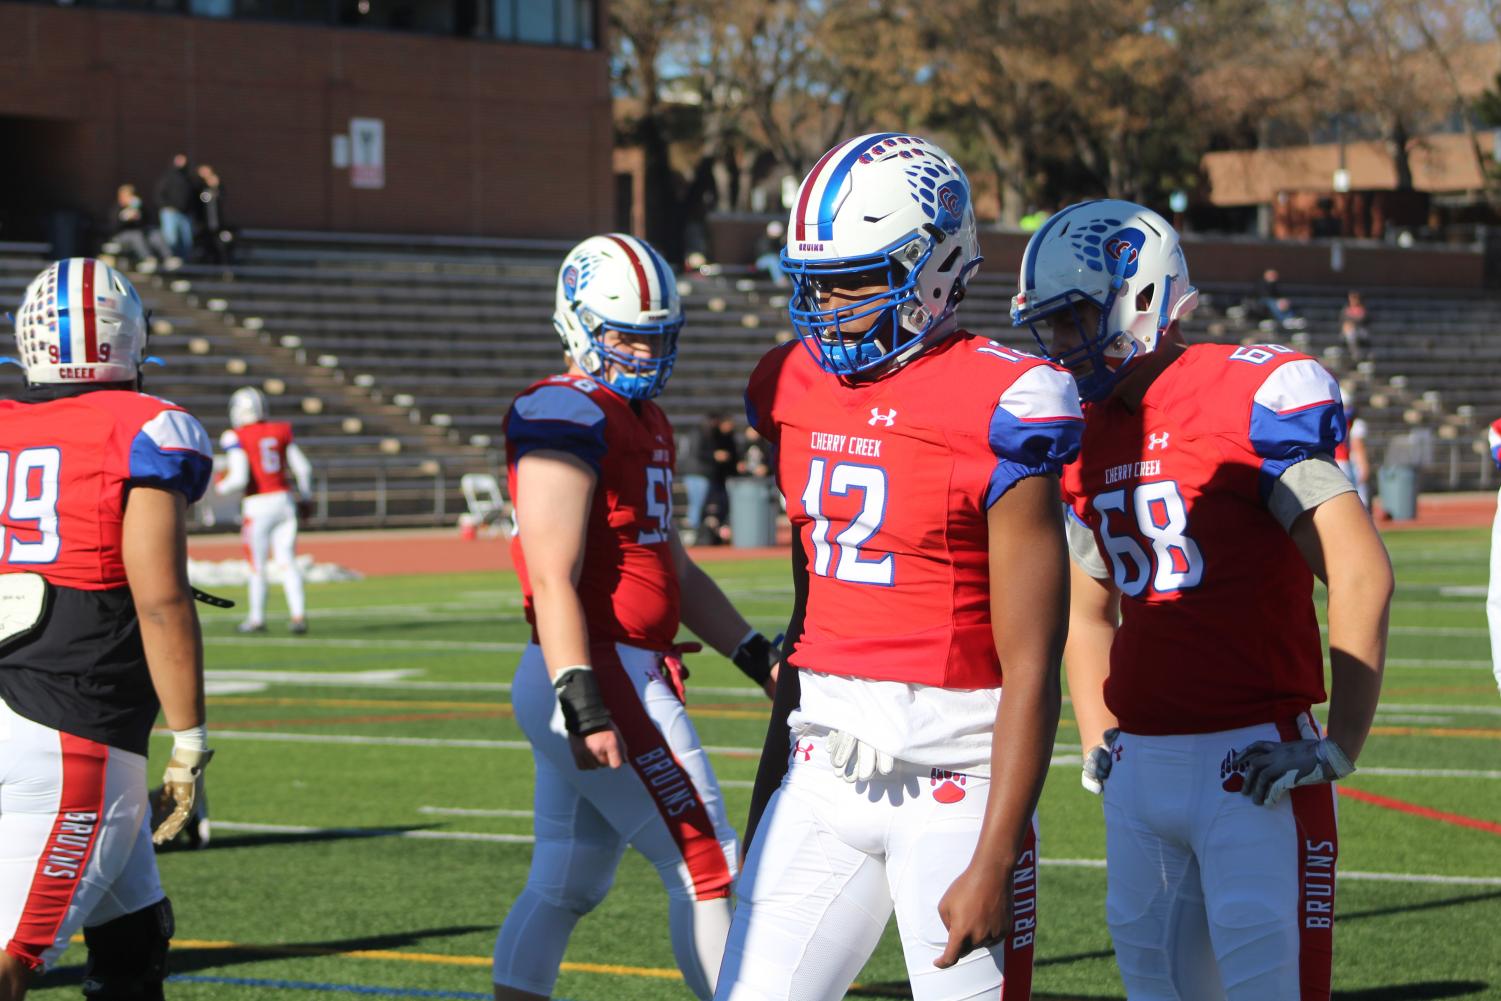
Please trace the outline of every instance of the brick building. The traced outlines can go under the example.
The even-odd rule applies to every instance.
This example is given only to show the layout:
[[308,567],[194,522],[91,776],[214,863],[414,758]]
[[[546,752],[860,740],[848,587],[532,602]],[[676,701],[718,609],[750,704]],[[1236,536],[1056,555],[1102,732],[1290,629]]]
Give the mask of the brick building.
[[150,204],[155,181],[176,151],[214,167],[225,182],[227,217],[237,226],[566,238],[608,227],[613,222],[612,129],[604,0],[132,0],[103,7],[0,2],[0,241],[44,238],[78,223],[101,222],[119,183],[133,182]]

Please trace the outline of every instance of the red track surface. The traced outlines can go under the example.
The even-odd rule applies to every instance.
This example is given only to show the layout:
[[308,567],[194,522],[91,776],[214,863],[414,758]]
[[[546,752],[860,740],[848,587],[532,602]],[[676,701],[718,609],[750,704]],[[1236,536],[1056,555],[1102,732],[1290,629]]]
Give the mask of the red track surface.
[[[298,551],[311,554],[317,562],[329,562],[352,569],[366,576],[446,572],[508,572],[511,568],[508,541],[500,537],[467,540],[460,538],[456,529],[305,533],[298,537]],[[189,543],[189,555],[194,559],[215,561],[244,558],[245,552],[236,536],[194,536]],[[692,557],[700,563],[784,556],[784,547],[738,549],[730,547],[692,548]]]
[[[305,533],[299,539],[299,551],[312,554],[317,561],[334,563],[370,576],[443,572],[469,572],[510,571],[509,543],[501,536],[464,540],[455,529],[423,529],[352,532]],[[1377,519],[1382,531],[1398,531],[1419,528],[1472,527],[1490,525],[1498,505],[1494,494],[1484,493],[1433,494],[1419,498],[1417,519],[1401,522],[1384,521]],[[691,549],[694,559],[702,563],[763,558],[783,558],[786,553],[785,544],[770,548],[701,547]],[[218,560],[243,558],[244,550],[236,537],[220,536],[195,536],[189,542],[189,553],[195,559]]]

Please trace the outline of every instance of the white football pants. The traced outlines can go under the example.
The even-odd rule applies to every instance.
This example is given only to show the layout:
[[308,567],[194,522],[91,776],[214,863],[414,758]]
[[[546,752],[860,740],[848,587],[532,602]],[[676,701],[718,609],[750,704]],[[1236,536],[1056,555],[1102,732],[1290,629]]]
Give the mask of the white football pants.
[[164,897],[152,848],[144,756],[55,730],[18,715],[0,700],[0,947],[36,970],[53,963],[83,926],[93,927],[153,905]]
[[1337,841],[1334,786],[1314,785],[1292,789],[1275,807],[1259,806],[1240,792],[1244,777],[1230,766],[1233,755],[1255,740],[1296,740],[1319,732],[1310,713],[1297,720],[1208,734],[1157,736],[1121,734],[1114,743],[1115,760],[1103,793],[1107,833],[1107,917],[1122,978],[1130,1001],[1327,1001],[1330,995]]
[[1492,655],[1493,672],[1498,688],[1501,689],[1501,494],[1498,494],[1498,510],[1493,524],[1490,560],[1490,573],[1486,607]]
[[494,952],[494,983],[546,996],[552,993],[569,937],[578,920],[604,900],[628,843],[655,866],[669,896],[669,930],[674,956],[689,988],[698,998],[709,999],[718,974],[731,916],[730,894],[738,859],[738,842],[727,820],[718,784],[687,712],[660,673],[658,653],[621,644],[591,649],[596,677],[609,710],[626,743],[629,762],[616,769],[578,770],[571,754],[556,693],[547,674],[540,647],[533,642],[523,653],[511,692],[516,719],[532,744],[536,773],[534,800],[535,842],[527,885],[513,904],[498,934]]
[[940,899],[973,857],[988,794],[990,779],[898,762],[892,774],[868,783],[849,784],[833,769],[822,733],[796,740],[788,773],[770,801],[748,853],[738,892],[739,898],[715,998],[719,1001],[839,1001],[871,954],[894,911],[915,1001],[1026,1001],[1030,996],[1036,912],[1036,823],[1014,881],[1012,933],[1002,945],[975,950],[945,971],[932,966],[947,945],[948,933],[937,911]]
[[282,569],[284,590],[291,619],[299,620],[305,617],[305,596],[302,575],[296,561],[295,546],[298,526],[295,505],[289,493],[281,492],[251,495],[242,500],[242,536],[250,564],[248,621],[257,624],[264,622],[267,590],[267,551]]

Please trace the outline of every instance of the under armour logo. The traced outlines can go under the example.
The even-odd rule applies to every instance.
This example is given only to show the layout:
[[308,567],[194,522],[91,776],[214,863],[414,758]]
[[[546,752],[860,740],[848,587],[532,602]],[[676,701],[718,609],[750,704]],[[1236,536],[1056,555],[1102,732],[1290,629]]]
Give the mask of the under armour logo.
[[1148,450],[1155,450],[1159,448],[1166,449],[1169,439],[1169,432],[1163,432],[1161,433],[1151,433],[1148,437]]
[[871,410],[871,416],[868,421],[868,425],[873,426],[880,422],[887,427],[893,426],[897,411],[892,409],[883,414],[879,408],[873,407]]
[[1113,755],[1116,762],[1120,761],[1123,755],[1123,745],[1117,744],[1113,749]]
[[804,761],[809,761],[815,746],[811,741],[805,745],[800,741],[798,741],[792,753],[792,757],[795,759],[796,755],[801,753]]

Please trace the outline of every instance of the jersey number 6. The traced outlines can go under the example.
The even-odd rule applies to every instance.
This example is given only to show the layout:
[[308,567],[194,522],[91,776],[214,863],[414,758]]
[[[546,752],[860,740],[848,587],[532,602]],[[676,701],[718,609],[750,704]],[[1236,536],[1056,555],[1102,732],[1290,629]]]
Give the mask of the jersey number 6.
[[[1187,510],[1176,483],[1168,480],[1140,484],[1133,489],[1128,507],[1126,489],[1116,490],[1096,495],[1092,504],[1101,517],[1100,534],[1113,567],[1114,581],[1122,593],[1132,597],[1140,597],[1149,586],[1158,593],[1168,593],[1198,586],[1202,579],[1204,564],[1198,545],[1187,535]],[[1128,525],[1127,533],[1117,534],[1112,531],[1111,512],[1120,516]],[[1150,558],[1138,540],[1138,535],[1149,543],[1152,551]],[[1132,526],[1139,534],[1127,534]]]
[[[894,554],[888,553],[878,559],[866,559],[859,548],[876,533],[884,522],[887,497],[887,479],[885,470],[879,467],[850,463],[837,463],[829,471],[827,459],[815,458],[811,461],[808,481],[801,498],[805,512],[814,521],[811,536],[814,548],[812,571],[818,575],[854,583],[892,586],[894,582]],[[828,536],[831,526],[822,511],[826,474],[828,493],[842,497],[857,489],[861,493],[862,506],[854,520],[836,535],[831,546]],[[836,562],[833,552],[835,546],[839,550]]]

